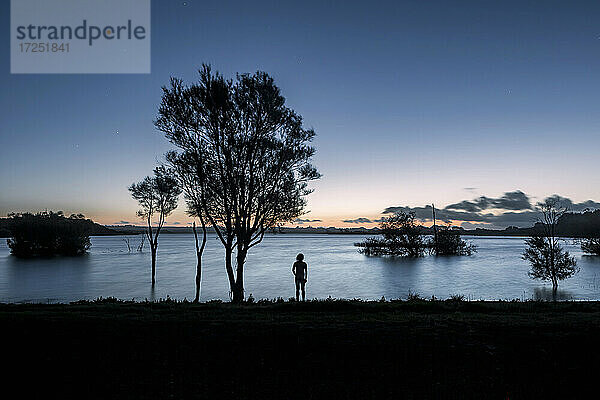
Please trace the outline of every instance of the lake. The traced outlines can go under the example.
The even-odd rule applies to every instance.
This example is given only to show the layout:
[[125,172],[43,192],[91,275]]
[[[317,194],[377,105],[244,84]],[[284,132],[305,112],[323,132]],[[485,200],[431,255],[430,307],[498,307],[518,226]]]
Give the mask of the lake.
[[[551,285],[530,279],[527,274],[529,267],[521,258],[525,238],[489,237],[464,238],[478,246],[478,253],[469,257],[425,257],[418,259],[394,259],[369,257],[359,254],[353,244],[365,238],[358,235],[281,234],[266,235],[263,243],[253,248],[248,257],[245,276],[246,294],[259,298],[293,297],[295,290],[291,267],[297,253],[304,252],[309,268],[306,298],[334,298],[387,299],[406,298],[409,292],[417,293],[424,297],[446,298],[453,294],[459,294],[471,299],[546,299],[551,297]],[[121,299],[156,300],[169,296],[176,299],[193,299],[196,260],[193,234],[164,234],[160,237],[157,265],[157,283],[155,289],[151,289],[150,254],[148,247],[141,253],[134,251],[142,236],[130,236],[132,252],[128,252],[123,236],[92,237],[92,246],[88,255],[82,257],[23,260],[10,256],[5,239],[0,242],[0,302],[64,302],[102,297],[116,297]],[[580,271],[576,276],[560,283],[558,296],[562,299],[600,300],[600,257],[585,256],[571,239],[563,244],[577,258]],[[229,299],[229,289],[224,266],[222,246],[214,235],[210,235],[204,255],[201,300]]]

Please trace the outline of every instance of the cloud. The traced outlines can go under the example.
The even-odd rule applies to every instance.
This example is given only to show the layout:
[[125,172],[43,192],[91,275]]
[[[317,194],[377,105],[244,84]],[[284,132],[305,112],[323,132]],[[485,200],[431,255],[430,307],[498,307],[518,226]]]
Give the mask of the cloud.
[[470,230],[478,228],[489,228],[491,227],[487,224],[483,223],[473,223],[465,221],[466,222],[462,222],[460,226],[465,229]]
[[371,219],[364,217],[357,217],[359,218],[343,220],[341,221],[345,223],[358,224],[363,224],[378,223],[382,222],[386,218],[384,217],[383,217],[375,219]]
[[[483,214],[478,212],[455,211],[446,209],[436,209],[436,219],[447,223],[458,220],[461,221],[483,222],[487,222],[495,216],[490,213]],[[422,221],[428,221],[433,220],[433,210],[431,204],[424,207],[389,207],[384,210],[382,214],[392,214],[398,212],[414,212],[416,218]]]
[[[464,200],[436,210],[436,219],[448,223],[452,221],[464,221],[461,226],[465,227],[465,222],[473,226],[485,224],[489,227],[500,228],[511,226],[527,227],[532,225],[539,219],[539,212],[531,205],[531,197],[521,191],[507,192],[499,198],[492,198],[483,196],[472,200]],[[414,212],[416,218],[422,221],[432,221],[432,205],[421,207],[413,207],[399,206],[389,207],[384,210],[382,214],[391,214],[397,212]],[[576,204],[569,199],[554,194],[546,199],[557,199],[562,207],[566,207],[570,211],[579,212],[588,209],[600,209],[600,203],[590,200]]]
[[180,222],[173,222],[172,225],[180,225]]
[[378,221],[373,221],[368,218],[362,217],[361,217],[354,219],[342,220],[342,222],[347,223],[356,224],[367,223],[371,223],[376,222]]
[[322,220],[318,219],[302,219],[298,218],[294,220],[295,225],[296,224],[301,225],[305,223],[318,222],[322,222]]
[[126,224],[130,224],[130,222],[128,221],[122,221],[124,220],[113,223],[116,225]]
[[460,210],[470,212],[474,212],[493,209],[506,210],[530,210],[533,208],[531,204],[529,196],[519,190],[511,192],[507,192],[502,196],[498,198],[491,198],[483,196],[470,201],[466,200],[446,206],[446,209],[453,210]]
[[563,197],[555,194],[545,199],[545,201],[550,200],[556,200],[559,206],[565,208],[569,211],[577,212],[581,212],[590,209],[600,209],[600,203],[590,200],[585,201],[580,203],[574,203],[568,198]]

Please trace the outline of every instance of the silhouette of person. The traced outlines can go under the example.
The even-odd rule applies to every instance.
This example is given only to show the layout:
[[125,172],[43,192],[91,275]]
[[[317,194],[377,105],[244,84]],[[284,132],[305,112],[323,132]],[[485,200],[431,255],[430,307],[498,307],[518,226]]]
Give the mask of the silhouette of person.
[[297,256],[292,268],[292,271],[295,277],[296,295],[296,300],[299,301],[299,293],[301,288],[302,294],[302,300],[305,301],[305,285],[307,281],[307,264],[303,261],[305,256],[301,253],[297,255]]

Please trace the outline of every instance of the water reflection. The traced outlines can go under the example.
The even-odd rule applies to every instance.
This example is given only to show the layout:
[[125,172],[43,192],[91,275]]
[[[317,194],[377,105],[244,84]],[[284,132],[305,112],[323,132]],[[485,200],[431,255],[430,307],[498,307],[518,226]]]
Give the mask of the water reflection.
[[533,299],[537,301],[550,301],[557,300],[555,301],[575,300],[574,294],[569,291],[565,290],[560,290],[562,289],[557,290],[556,297],[553,296],[553,292],[551,287],[539,287],[534,289]]
[[[90,254],[79,257],[51,257],[32,260],[28,259],[21,259],[11,256],[7,257],[6,261],[7,293],[9,298],[17,298],[23,301],[38,301],[42,299],[49,302],[63,301],[67,299],[74,290],[84,291],[89,277],[90,269]],[[22,297],[25,293],[35,293],[39,294],[34,299],[28,296]]]
[[600,256],[583,254],[581,258],[582,262],[584,262],[591,265],[596,264],[594,265],[600,266]]

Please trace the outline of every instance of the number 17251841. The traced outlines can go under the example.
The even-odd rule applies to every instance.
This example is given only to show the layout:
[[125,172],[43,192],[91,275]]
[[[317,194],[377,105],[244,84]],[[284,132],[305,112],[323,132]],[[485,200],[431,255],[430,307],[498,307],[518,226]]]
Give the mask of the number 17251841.
[[61,43],[39,42],[24,42],[19,44],[21,53],[62,53],[70,51],[70,43]]

